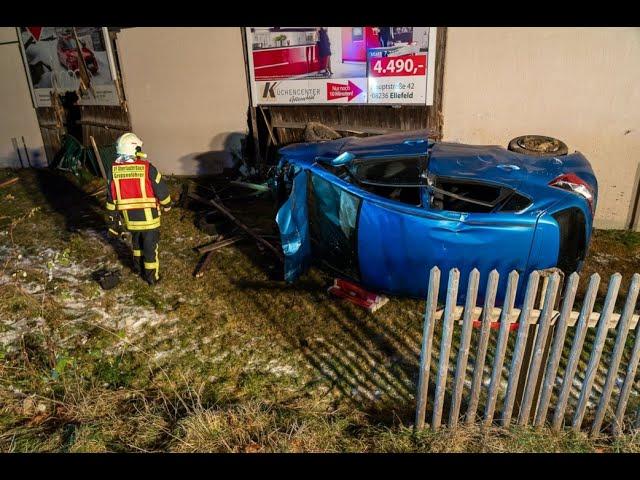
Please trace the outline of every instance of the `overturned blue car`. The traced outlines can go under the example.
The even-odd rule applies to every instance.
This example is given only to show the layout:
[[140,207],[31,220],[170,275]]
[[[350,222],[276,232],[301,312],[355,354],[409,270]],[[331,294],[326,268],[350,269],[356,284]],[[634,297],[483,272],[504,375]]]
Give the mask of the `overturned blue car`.
[[445,272],[454,267],[460,270],[462,286],[473,268],[479,268],[482,285],[492,269],[501,273],[498,292],[504,291],[508,273],[513,270],[520,272],[520,287],[531,271],[557,267],[566,273],[580,270],[588,248],[597,198],[597,182],[588,160],[580,153],[522,153],[498,146],[478,146],[432,141],[425,130],[361,138],[349,137],[331,141],[290,145],[281,149],[275,182],[280,200],[277,216],[285,258],[285,280],[292,282],[315,262],[334,274],[354,281],[373,291],[396,295],[424,298],[427,292],[429,270],[435,265]]

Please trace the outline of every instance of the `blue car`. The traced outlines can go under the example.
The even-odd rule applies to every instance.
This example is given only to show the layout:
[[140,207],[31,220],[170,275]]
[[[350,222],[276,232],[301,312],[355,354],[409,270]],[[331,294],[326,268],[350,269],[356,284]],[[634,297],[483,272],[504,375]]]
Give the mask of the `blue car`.
[[442,270],[442,293],[450,268],[460,269],[462,300],[468,275],[473,268],[479,268],[483,287],[490,271],[496,268],[500,274],[498,303],[505,288],[508,273],[514,269],[520,273],[517,303],[521,301],[527,276],[533,271],[556,267],[567,273],[580,270],[588,248],[597,198],[597,182],[588,160],[581,153],[544,155],[519,153],[499,146],[478,146],[432,141],[425,130],[363,138],[349,137],[331,141],[290,145],[281,149],[275,183],[281,202],[276,219],[280,230],[285,260],[285,280],[292,282],[314,262],[338,276],[352,280],[373,291],[420,298],[426,298],[429,270],[436,265]]

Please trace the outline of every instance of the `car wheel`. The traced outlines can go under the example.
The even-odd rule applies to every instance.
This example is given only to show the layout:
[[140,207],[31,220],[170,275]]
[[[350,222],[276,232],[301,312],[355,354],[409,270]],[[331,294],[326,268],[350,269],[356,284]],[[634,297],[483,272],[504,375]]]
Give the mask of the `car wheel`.
[[555,138],[551,137],[536,135],[526,135],[514,138],[509,143],[508,150],[523,154],[535,156],[555,156],[566,155],[568,152],[568,148],[565,143]]

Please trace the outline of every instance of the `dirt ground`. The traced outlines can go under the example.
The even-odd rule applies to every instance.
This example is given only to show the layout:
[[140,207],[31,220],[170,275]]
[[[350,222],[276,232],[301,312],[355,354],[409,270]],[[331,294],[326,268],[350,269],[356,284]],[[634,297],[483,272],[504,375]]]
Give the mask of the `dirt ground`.
[[[193,249],[211,239],[196,227],[198,208],[175,208],[163,216],[160,250],[161,283],[152,289],[131,271],[127,245],[106,237],[101,196],[89,194],[101,186],[98,180],[82,184],[75,179],[47,171],[0,171],[0,181],[19,175],[21,181],[0,190],[0,417],[0,451],[60,451],[67,452],[136,451],[291,452],[312,451],[476,451],[481,452],[542,451],[640,451],[640,437],[632,432],[619,438],[591,440],[582,434],[560,434],[515,427],[507,431],[462,428],[452,431],[414,433],[412,428],[424,301],[395,298],[373,315],[348,303],[332,300],[325,291],[333,278],[315,268],[294,285],[285,285],[270,253],[247,241],[218,250],[210,267],[200,279],[192,276],[200,257]],[[601,291],[605,291],[610,274],[623,273],[621,295],[625,293],[632,273],[640,271],[640,234],[595,230],[584,274],[598,272],[602,278]],[[275,233],[273,205],[268,199],[228,203],[234,214],[266,233]],[[122,269],[122,281],[114,290],[103,291],[91,277],[94,271],[105,267]],[[184,179],[169,179],[173,197],[177,197]]]

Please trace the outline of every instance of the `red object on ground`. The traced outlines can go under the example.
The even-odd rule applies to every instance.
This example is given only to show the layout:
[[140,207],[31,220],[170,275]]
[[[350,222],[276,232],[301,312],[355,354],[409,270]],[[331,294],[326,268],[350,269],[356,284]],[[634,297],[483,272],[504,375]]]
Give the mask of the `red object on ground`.
[[358,285],[347,281],[343,279],[335,279],[333,285],[329,287],[328,292],[336,297],[345,299],[361,307],[366,309],[370,312],[374,312],[388,302],[388,298],[382,295],[375,294],[364,289]]
[[[513,331],[517,330],[519,326],[519,322],[513,322],[515,323],[511,323],[509,327],[509,331]],[[500,324],[500,322],[491,322],[490,324],[490,328],[494,330],[499,330]],[[481,328],[483,322],[479,321],[473,321],[473,327],[477,329]]]

